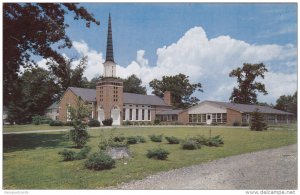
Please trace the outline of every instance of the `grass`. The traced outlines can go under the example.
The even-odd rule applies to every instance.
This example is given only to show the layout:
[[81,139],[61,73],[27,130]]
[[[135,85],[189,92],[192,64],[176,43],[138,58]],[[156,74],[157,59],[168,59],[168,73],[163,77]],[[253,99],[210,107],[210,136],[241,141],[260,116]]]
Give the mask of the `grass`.
[[29,124],[31,125],[4,125],[3,130],[3,132],[7,133],[12,132],[22,132],[38,130],[50,130],[67,129],[71,129],[71,127],[69,126],[51,126],[47,124],[37,125]]
[[[219,128],[191,127],[189,128],[183,127],[158,128],[122,128],[114,130],[110,129],[97,129],[89,130],[91,137],[87,145],[91,147],[93,152],[97,151],[101,132],[109,136],[113,130],[117,134],[122,134],[126,136],[133,136],[140,135],[146,137],[148,142],[129,146],[134,156],[130,159],[117,161],[116,168],[111,170],[97,171],[88,170],[84,168],[84,160],[73,161],[69,162],[63,162],[61,158],[57,153],[65,148],[71,149],[78,152],[79,150],[70,148],[71,144],[63,132],[48,133],[22,134],[3,135],[3,185],[4,189],[96,189],[115,185],[135,179],[141,179],[149,175],[159,172],[205,162],[224,157],[293,144],[297,142],[297,130],[271,130],[260,132],[256,132],[243,128]],[[210,128],[213,136],[220,135],[224,138],[225,143],[223,147],[202,147],[202,149],[190,151],[180,149],[180,145],[173,145],[164,140],[160,143],[156,143],[149,140],[148,135],[155,134],[164,134],[164,136],[173,136],[183,139],[189,136],[202,135],[208,137]],[[160,161],[146,158],[147,150],[151,149],[160,147],[170,152],[167,161]]]

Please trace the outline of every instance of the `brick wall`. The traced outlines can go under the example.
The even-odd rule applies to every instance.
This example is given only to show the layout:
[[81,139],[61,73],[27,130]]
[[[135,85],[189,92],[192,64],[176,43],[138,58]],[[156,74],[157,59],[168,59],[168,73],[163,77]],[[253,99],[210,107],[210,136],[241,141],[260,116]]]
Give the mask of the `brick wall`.
[[178,118],[178,122],[184,124],[185,125],[189,123],[188,110],[184,111],[180,113],[179,112]]
[[67,106],[68,104],[73,105],[77,104],[76,103],[77,97],[70,89],[67,89],[67,90],[64,94],[59,104],[59,121],[66,122],[67,120]]
[[110,80],[104,80],[99,82],[96,88],[96,94],[97,106],[102,106],[104,111],[105,119],[111,118],[111,111],[113,107],[113,106],[117,105],[119,107],[120,111],[120,124],[122,124],[123,112],[123,87],[122,85],[104,84],[103,83],[107,81],[114,82],[123,84],[122,83],[116,79],[111,78]]
[[171,92],[169,91],[165,91],[164,93],[164,97],[163,98],[164,102],[168,105],[171,105],[172,101],[171,103]]
[[231,126],[231,124],[232,126],[234,122],[240,122],[238,123],[242,124],[242,114],[240,112],[230,109],[227,108],[227,122],[226,124]]

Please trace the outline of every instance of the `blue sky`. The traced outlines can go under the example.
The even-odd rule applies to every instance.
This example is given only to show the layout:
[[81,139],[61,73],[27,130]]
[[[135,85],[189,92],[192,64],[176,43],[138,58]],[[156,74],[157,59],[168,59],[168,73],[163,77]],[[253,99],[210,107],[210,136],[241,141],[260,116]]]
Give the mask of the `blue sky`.
[[[281,3],[263,4],[245,3],[241,4],[221,3],[99,3],[81,3],[101,22],[100,26],[92,25],[90,29],[86,28],[83,22],[73,21],[71,15],[66,18],[70,26],[67,31],[70,38],[79,44],[71,50],[63,52],[68,56],[77,58],[87,54],[101,55],[102,60],[105,56],[108,13],[112,14],[112,28],[115,60],[120,67],[120,73],[125,77],[131,73],[144,72],[139,74],[145,84],[152,78],[159,78],[161,74],[154,75],[144,80],[143,75],[147,75],[154,71],[160,70],[166,74],[186,73],[195,82],[202,82],[205,92],[194,94],[202,100],[207,99],[228,101],[235,80],[227,78],[230,69],[242,66],[242,62],[264,62],[269,69],[270,74],[268,87],[277,86],[283,89],[285,84],[291,87],[271,93],[266,97],[259,97],[260,101],[275,102],[280,93],[293,93],[297,87],[297,56],[295,52],[297,48],[297,4],[285,4]],[[206,69],[206,61],[213,71],[221,70],[222,74],[214,74],[211,72],[201,71]],[[282,78],[285,77],[294,79],[286,79],[281,82],[272,83],[273,78]],[[271,51],[265,54],[266,58],[258,56],[255,52],[263,53]],[[183,55],[187,49],[191,49],[191,54]],[[193,45],[192,38],[200,44]],[[217,97],[215,91],[223,91]],[[245,58],[234,59],[245,54]],[[198,77],[191,69],[199,72]],[[241,54],[239,47],[245,50]],[[197,55],[201,56],[197,64]],[[220,59],[218,54],[225,55]],[[210,57],[205,57],[205,51]],[[232,58],[232,65],[230,60],[228,56]],[[226,86],[220,87],[225,82]],[[91,67],[88,71],[93,72]],[[210,53],[216,52],[214,56]],[[171,71],[173,67],[177,70]],[[184,58],[189,58],[185,62]]]

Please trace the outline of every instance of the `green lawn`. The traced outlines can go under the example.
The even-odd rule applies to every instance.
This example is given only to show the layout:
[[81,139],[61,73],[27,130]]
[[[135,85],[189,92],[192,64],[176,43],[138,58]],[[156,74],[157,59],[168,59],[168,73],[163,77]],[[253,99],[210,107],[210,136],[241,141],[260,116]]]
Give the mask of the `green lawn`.
[[32,124],[30,125],[4,125],[3,130],[3,132],[18,132],[40,130],[49,130],[66,129],[71,129],[71,127],[69,126],[51,126],[47,124],[38,125],[34,125]]
[[[140,135],[146,137],[147,142],[129,146],[135,157],[130,159],[117,161],[116,168],[111,170],[99,171],[93,171],[85,169],[83,164],[84,160],[68,162],[62,162],[61,157],[56,153],[73,145],[66,138],[64,132],[48,133],[36,133],[3,135],[4,146],[3,153],[3,185],[4,189],[95,189],[115,185],[135,179],[141,179],[154,173],[182,167],[209,161],[216,159],[239,154],[283,146],[293,144],[297,142],[297,130],[270,130],[262,132],[255,132],[242,128],[227,128],[213,127],[209,128],[201,127],[178,127],[158,128],[122,128],[114,130],[118,133],[122,133],[127,136],[132,135]],[[200,134],[208,137],[210,128],[212,131],[212,135],[221,135],[224,139],[225,143],[223,147],[203,147],[198,150],[189,151],[180,149],[180,145],[169,145],[165,140],[161,143],[154,143],[149,140],[148,135],[153,134],[161,134],[183,138]],[[145,155],[147,150],[160,146],[170,152],[168,159],[164,161],[149,159]],[[92,146],[92,152],[96,151],[100,139],[101,129],[94,129],[89,131],[91,138],[87,145]],[[113,129],[104,129],[104,133],[108,136]]]

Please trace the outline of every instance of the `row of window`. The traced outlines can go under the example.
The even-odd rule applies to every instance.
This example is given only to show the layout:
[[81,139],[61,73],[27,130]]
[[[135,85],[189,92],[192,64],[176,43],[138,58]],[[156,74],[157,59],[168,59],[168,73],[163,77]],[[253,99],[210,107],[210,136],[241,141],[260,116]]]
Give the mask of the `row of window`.
[[214,123],[226,123],[227,121],[227,114],[225,113],[214,113],[210,114],[189,114],[189,122],[192,123],[205,123],[208,121],[206,120],[211,120],[213,124]]
[[[126,110],[124,107],[123,112],[123,119],[124,121],[128,119],[131,121],[135,120],[136,121],[140,120],[138,119],[141,118],[142,121],[146,120],[151,120],[151,110],[149,110],[141,109],[141,117],[138,116],[140,116],[139,114],[139,112],[140,114],[139,109],[133,109],[129,109],[129,117],[126,116]],[[147,119],[145,117],[145,113],[147,110]],[[134,110],[135,110],[135,117],[133,117],[133,114]]]
[[157,119],[163,122],[165,122],[178,121],[178,115],[174,114],[172,115],[157,115],[156,118]]
[[103,82],[104,81],[98,83],[99,86],[106,85],[110,85],[120,86],[124,85],[120,82],[115,82],[107,81]]

